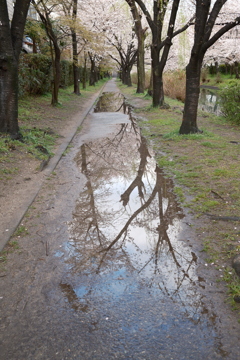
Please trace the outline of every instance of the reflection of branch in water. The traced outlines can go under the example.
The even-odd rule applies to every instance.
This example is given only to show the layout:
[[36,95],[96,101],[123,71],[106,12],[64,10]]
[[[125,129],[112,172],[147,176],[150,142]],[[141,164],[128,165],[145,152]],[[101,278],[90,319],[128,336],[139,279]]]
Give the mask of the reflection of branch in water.
[[[99,268],[100,268],[105,257],[107,252],[113,247],[122,236],[124,233],[126,238],[128,228],[134,219],[145,209],[150,206],[157,193],[158,195],[158,215],[160,223],[157,229],[158,233],[158,240],[154,251],[154,255],[151,255],[139,272],[139,273],[143,271],[155,257],[155,275],[159,270],[158,266],[159,258],[161,253],[160,248],[164,241],[167,243],[170,252],[174,262],[179,270],[183,273],[183,278],[178,282],[178,286],[176,292],[178,291],[185,278],[187,277],[189,278],[188,272],[192,264],[195,259],[194,258],[190,261],[186,270],[185,271],[177,258],[175,249],[172,244],[167,231],[169,226],[177,215],[177,210],[179,210],[178,206],[173,206],[175,201],[174,196],[165,188],[166,181],[162,174],[162,170],[158,167],[156,167],[156,183],[151,195],[147,201],[131,216],[122,229],[116,237],[110,244],[108,247],[100,251],[101,252],[105,251],[105,253]],[[138,176],[137,176],[130,186],[123,195],[124,195],[126,199],[139,181]],[[146,162],[146,156],[141,160],[143,160],[141,168],[141,171],[138,171],[141,177],[141,172],[145,166],[144,161]],[[164,202],[164,198],[168,198],[167,207],[165,210],[163,210]],[[124,241],[122,239],[122,244]]]
[[112,241],[108,247],[100,251],[101,252],[105,251],[109,251],[117,242],[127,230],[132,221],[136,218],[138,214],[139,214],[145,209],[149,206],[155,197],[157,192],[157,183],[154,188],[152,193],[149,198],[145,203],[145,204],[141,206],[138,210],[136,210],[119,233],[116,238]]
[[[126,124],[122,123],[124,124],[121,124],[121,126],[120,130],[113,139],[112,142],[113,144],[116,138],[117,139],[117,143],[116,148],[118,148],[118,146],[122,141],[123,138],[125,134],[129,124],[128,123]],[[121,133],[121,136],[118,140],[117,138]]]
[[193,263],[196,262],[196,255],[192,252],[191,251],[192,259],[193,260],[189,261],[188,266],[186,270],[182,269],[183,274],[184,274],[182,278],[179,282],[176,290],[174,293],[177,293],[183,282],[186,276],[188,278],[191,283],[193,283],[194,286],[195,284],[195,282],[191,280],[191,279],[188,274],[188,272],[190,269]]
[[[170,223],[168,216],[169,214],[168,210],[171,206],[171,205],[170,201],[164,215],[163,210],[163,208],[162,203],[163,205],[162,190],[160,185],[158,193],[159,207],[159,216],[160,224],[157,229],[159,233],[159,237],[157,245],[156,244],[155,256],[156,272],[157,268],[159,249],[160,244],[165,240],[167,242],[169,249],[170,252],[176,265],[182,271],[183,275],[182,279],[178,282],[178,284],[177,288],[174,293],[177,293],[186,277],[191,281],[190,276],[189,278],[188,272],[192,266],[193,262],[196,262],[196,256],[193,252],[192,255],[192,260],[188,262],[188,266],[186,270],[183,269],[182,266],[177,259],[175,252],[176,254],[176,252],[172,245],[169,237],[167,232],[169,223]],[[163,184],[163,179],[161,179],[162,175],[161,176],[161,171],[158,167],[157,173],[157,177],[160,178],[157,180],[159,184]],[[171,215],[172,211],[170,211]]]
[[90,179],[88,175],[87,165],[86,156],[85,144],[84,143],[81,147],[82,161],[82,171],[85,175],[87,177],[87,181],[86,185],[88,190],[89,198],[90,196],[90,200],[89,202],[92,214],[92,221],[90,221],[88,227],[85,238],[87,238],[91,228],[94,227],[95,227],[98,236],[97,237],[99,241],[99,242],[101,246],[101,235],[104,236],[102,232],[100,230],[98,224],[96,209],[94,195],[92,185]]
[[167,210],[171,205],[169,200],[167,207],[167,208],[164,216],[163,209],[163,204],[162,187],[164,184],[165,179],[164,178],[161,173],[161,170],[158,166],[156,170],[157,176],[158,192],[159,214],[159,219],[160,223],[157,229],[157,230],[159,234],[158,239],[155,250],[155,273],[157,272],[159,255],[159,249],[164,240],[167,242],[170,251],[172,255],[173,259],[177,266],[177,267],[181,267],[181,266],[176,257],[173,246],[172,245],[168,235],[167,232],[168,227],[170,223],[170,218],[167,217],[168,212]]
[[[123,106],[124,102],[124,97],[121,93],[111,92],[104,92],[100,98],[94,110],[94,112],[119,112]],[[117,109],[115,108],[118,107]]]
[[73,310],[78,311],[76,310],[80,310],[83,312],[88,312],[89,310],[89,306],[87,303],[83,304],[79,302],[79,299],[76,293],[73,288],[70,284],[62,283],[59,284],[62,291],[67,298],[69,303],[71,306]]
[[117,172],[121,172],[122,170],[118,168],[114,168],[111,158],[111,153],[109,152],[109,148],[112,147],[115,155],[118,151],[118,147],[121,143],[126,133],[128,125],[130,124],[122,124],[121,123],[119,132],[114,136],[114,138],[104,143],[104,148],[102,145],[100,151],[97,152],[96,150],[89,145],[91,144],[85,144],[86,149],[87,148],[95,155],[100,159],[104,161],[107,165],[109,165],[111,169],[117,171]]
[[132,109],[129,105],[128,109],[128,113],[130,121],[131,121],[132,127],[136,135],[140,134],[139,133],[139,128],[136,123],[135,119],[132,112]]
[[145,138],[141,136],[141,141],[140,146],[138,150],[140,154],[140,162],[138,172],[136,177],[125,192],[121,195],[121,201],[123,201],[123,206],[125,206],[128,204],[130,195],[135,188],[136,187],[138,187],[138,190],[139,196],[142,200],[144,197],[143,191],[144,185],[142,179],[146,166],[147,162],[147,158],[150,157],[151,159],[151,156],[148,150]]
[[[94,149],[87,145],[82,145],[81,149],[82,153],[81,166],[82,164],[82,172],[87,176],[87,186],[90,210],[90,217],[85,210],[84,216],[88,221],[87,227],[85,227],[86,240],[91,237],[91,231],[96,232],[94,239],[99,242],[100,247],[93,243],[94,248],[89,249],[91,253],[89,257],[85,257],[84,262],[93,255],[94,251],[97,256],[98,260],[96,265],[98,273],[105,262],[111,260],[113,253],[107,256],[110,249],[114,248],[114,252],[117,252],[116,245],[119,241],[118,247],[121,252],[125,243],[128,238],[130,225],[134,222],[135,226],[148,226],[149,220],[143,216],[137,217],[149,207],[149,215],[153,218],[157,215],[159,219],[159,224],[157,229],[158,233],[158,239],[149,257],[142,266],[141,270],[137,271],[141,273],[151,262],[155,268],[154,273],[161,272],[159,263],[162,251],[162,247],[167,245],[167,250],[172,258],[179,272],[178,281],[175,280],[177,287],[176,293],[182,285],[185,278],[189,277],[188,272],[192,265],[193,261],[190,261],[189,265],[185,271],[177,252],[174,248],[169,237],[168,232],[169,226],[174,223],[174,219],[181,217],[180,209],[175,202],[175,197],[171,190],[171,185],[169,185],[169,180],[164,179],[163,172],[160,168],[156,167],[156,182],[149,197],[130,217],[114,239],[107,245],[106,238],[99,228],[99,216],[94,197],[94,190],[90,180],[88,166],[86,156],[86,152],[87,146],[94,154]],[[124,207],[129,201],[130,195],[137,186],[140,199],[144,197],[143,191],[144,187],[142,178],[146,170],[148,157],[151,157],[147,148],[146,141],[142,136],[138,150],[140,154],[140,161],[138,171],[135,179],[121,196]],[[119,135],[126,131],[126,127],[122,125],[117,137],[115,136],[114,141],[119,140]],[[158,203],[158,210],[155,205],[154,198]],[[106,162],[110,157],[106,156],[107,160],[103,157]]]

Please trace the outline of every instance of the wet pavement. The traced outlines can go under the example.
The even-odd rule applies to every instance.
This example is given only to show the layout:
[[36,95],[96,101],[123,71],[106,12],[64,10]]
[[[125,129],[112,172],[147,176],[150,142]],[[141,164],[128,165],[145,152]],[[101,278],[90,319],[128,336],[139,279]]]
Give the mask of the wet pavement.
[[237,330],[233,328],[228,338],[218,330],[221,321],[212,304],[203,293],[207,282],[198,273],[198,256],[189,240],[193,234],[187,223],[186,216],[176,200],[173,190],[173,184],[156,164],[153,151],[149,148],[121,94],[120,95],[113,80],[108,83],[100,100],[86,120],[82,131],[74,139],[72,148],[59,164],[56,172],[42,190],[24,224],[28,227],[29,234],[19,240],[20,250],[10,254],[5,271],[0,273],[0,360],[53,359],[152,359],[237,359],[240,347],[235,341]]

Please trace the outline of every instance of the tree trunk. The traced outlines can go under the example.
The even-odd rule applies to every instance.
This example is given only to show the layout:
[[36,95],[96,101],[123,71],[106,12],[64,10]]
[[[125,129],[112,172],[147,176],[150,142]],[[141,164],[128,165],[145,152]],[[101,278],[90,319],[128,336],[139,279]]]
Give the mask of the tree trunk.
[[[72,39],[73,59],[73,72],[74,88],[74,92],[76,95],[80,95],[80,77],[78,64],[77,37],[75,27],[72,27],[71,30]],[[77,10],[78,0],[73,0],[73,4],[72,2],[73,7],[72,14],[72,18],[75,25],[77,14]]]
[[[46,3],[45,4],[43,0],[41,0],[39,2],[37,6],[35,2],[36,1],[32,0],[33,5],[34,4],[35,8],[39,15],[41,20],[45,27],[46,32],[50,40],[51,55],[52,59],[53,73],[53,78],[52,99],[51,104],[55,107],[58,103],[58,95],[60,83],[60,74],[61,70],[60,63],[61,52],[58,43],[58,39],[56,34],[52,26],[52,23],[49,16],[51,12],[48,8],[47,10]],[[53,55],[53,51],[52,44],[54,48],[54,53]],[[38,6],[41,5],[41,10]]]
[[138,49],[137,68],[137,74],[138,78],[137,89],[137,93],[144,93],[145,89],[145,72],[144,57],[145,53],[144,48],[144,42],[145,36],[144,34],[140,34],[138,37]]
[[96,79],[95,68],[95,63],[94,56],[92,56],[89,52],[89,56],[91,64],[90,75],[89,84],[90,86],[94,86],[95,84]]
[[150,82],[148,89],[148,95],[152,97],[153,95],[153,77],[152,72],[153,74],[152,69],[151,67]]
[[87,59],[88,58],[84,57],[84,65],[82,79],[82,85],[83,89],[86,89],[87,75]]
[[200,132],[197,126],[197,116],[198,104],[200,89],[200,78],[202,61],[193,59],[189,63],[186,69],[186,96],[185,100],[183,118],[179,133],[182,134],[187,134]]
[[126,72],[126,84],[129,88],[130,87],[132,86],[131,73],[130,75],[131,69],[127,69]]
[[58,103],[58,95],[60,83],[60,74],[61,70],[60,63],[60,57],[61,55],[60,50],[58,46],[54,45],[54,55],[53,52],[52,45],[51,48],[52,59],[53,71],[53,79],[52,98],[51,105],[56,106]]
[[19,137],[18,114],[18,75],[19,57],[22,47],[22,41],[25,24],[30,1],[31,0],[17,0],[15,2],[13,18],[11,22],[9,21],[7,1],[0,1],[0,131],[10,133],[15,139]]
[[78,58],[77,43],[77,37],[76,33],[72,28],[72,39],[73,57],[73,72],[74,90],[74,94],[79,95],[81,95],[80,90],[80,79],[78,62]]
[[130,67],[124,67],[122,70],[122,79],[121,79],[123,84],[128,86],[130,87],[132,86],[131,73],[130,75],[131,71],[131,68],[133,67],[128,68]]
[[160,68],[159,53],[159,52],[156,48],[152,48],[152,70],[153,90],[153,101],[152,103],[153,107],[163,106],[164,102],[163,82],[162,76],[162,72]]
[[0,60],[0,132],[7,132],[14,136],[18,134],[19,130],[18,121],[18,61],[12,57],[8,57]]
[[126,71],[123,67],[122,69],[121,76],[122,83],[125,85],[127,85],[127,80]]
[[52,96],[52,105],[55,106],[58,104],[58,96],[60,83],[61,69],[60,62],[60,58],[61,54],[60,53],[60,49],[55,49],[55,58],[54,65],[55,69],[54,86],[54,90]]
[[95,84],[95,72],[94,68],[91,67],[90,74],[89,84],[90,86],[94,86]]
[[145,35],[146,28],[145,30],[143,30],[141,21],[141,17],[135,3],[135,1],[131,0],[126,0],[130,7],[133,17],[134,20],[135,32],[137,36],[138,41],[138,45],[137,66],[137,93],[144,93],[145,87],[145,68],[144,61],[145,51],[144,47]]

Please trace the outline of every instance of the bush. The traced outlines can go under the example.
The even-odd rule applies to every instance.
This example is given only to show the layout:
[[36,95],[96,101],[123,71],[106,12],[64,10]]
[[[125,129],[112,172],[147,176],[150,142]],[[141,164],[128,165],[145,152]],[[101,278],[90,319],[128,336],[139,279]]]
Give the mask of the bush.
[[181,70],[175,70],[177,71],[173,71],[164,73],[163,81],[164,89],[164,93],[165,95],[183,102],[185,101],[186,78],[186,76],[185,71]]
[[148,89],[150,87],[151,77],[151,72],[149,69],[145,74],[145,89]]
[[240,84],[234,81],[232,81],[231,85],[225,88],[220,91],[221,103],[221,108],[224,115],[231,121],[238,125],[240,125]]
[[27,94],[31,94],[38,95],[43,94],[50,91],[51,82],[50,79],[52,78],[51,63],[51,59],[47,56],[40,54],[23,54],[20,56],[19,69],[19,96],[21,97]]
[[61,75],[60,86],[64,88],[65,87],[67,87],[73,84],[73,67],[72,63],[66,60],[61,60]]
[[[52,72],[52,62],[50,57],[42,54],[21,54],[20,58],[19,67],[19,97],[22,97],[26,95],[41,95],[51,91],[51,84],[53,79]],[[69,86],[73,84],[73,76],[72,63],[66,60],[61,60],[61,73],[60,86],[65,87]]]
[[208,78],[209,74],[209,70],[208,67],[203,67],[201,71],[201,81],[204,83],[209,81]]
[[138,78],[137,73],[138,72],[135,72],[131,73],[131,79],[133,84],[137,85]]
[[219,72],[222,74],[227,74],[228,73],[228,69],[226,65],[227,64],[220,64],[219,67]]

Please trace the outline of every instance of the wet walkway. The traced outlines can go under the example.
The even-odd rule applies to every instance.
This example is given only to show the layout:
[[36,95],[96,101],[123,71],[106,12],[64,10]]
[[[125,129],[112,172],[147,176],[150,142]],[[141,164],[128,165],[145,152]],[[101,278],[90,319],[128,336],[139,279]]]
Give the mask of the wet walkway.
[[218,320],[210,305],[206,302],[203,294],[204,280],[196,274],[197,255],[187,243],[187,238],[190,234],[183,211],[179,206],[173,192],[173,184],[156,164],[154,157],[116,86],[112,79],[105,88],[102,96],[95,109],[87,118],[82,131],[75,137],[72,148],[59,164],[55,174],[39,195],[24,224],[28,227],[29,234],[19,240],[20,252],[14,252],[6,265],[7,272],[0,276],[0,307],[1,315],[0,360],[93,359],[101,360],[122,359],[150,360],[165,359],[235,359],[239,346],[231,351],[218,331]]

